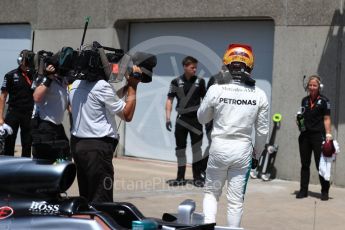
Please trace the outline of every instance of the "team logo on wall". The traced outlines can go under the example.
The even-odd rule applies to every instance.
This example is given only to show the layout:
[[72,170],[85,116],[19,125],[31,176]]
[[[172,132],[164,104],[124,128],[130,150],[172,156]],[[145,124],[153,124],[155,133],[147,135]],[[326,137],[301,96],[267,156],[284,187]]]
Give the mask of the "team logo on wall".
[[45,201],[41,201],[39,202],[33,201],[30,206],[29,211],[33,214],[43,214],[41,215],[48,214],[59,214],[59,205],[57,204],[49,204]]
[[7,218],[11,216],[11,214],[12,216],[14,212],[12,208],[8,206],[3,206],[1,207],[0,208],[0,220],[2,220]]

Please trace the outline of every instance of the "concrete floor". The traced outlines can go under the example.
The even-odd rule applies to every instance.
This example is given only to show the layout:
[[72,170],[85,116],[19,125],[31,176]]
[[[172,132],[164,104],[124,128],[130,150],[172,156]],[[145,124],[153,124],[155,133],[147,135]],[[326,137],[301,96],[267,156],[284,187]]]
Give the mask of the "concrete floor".
[[[341,230],[345,229],[344,225],[345,209],[345,189],[332,186],[330,192],[330,201],[320,201],[320,185],[310,185],[309,197],[304,199],[295,199],[295,193],[299,188],[299,183],[290,181],[276,180],[265,182],[258,180],[250,180],[247,189],[245,200],[245,207],[242,222],[242,227],[247,230],[286,230],[323,230],[328,229],[337,230]],[[143,214],[149,217],[161,217],[164,212],[169,212],[176,213],[178,204],[187,199],[194,199],[197,205],[196,212],[202,212],[202,206],[203,190],[190,185],[179,187],[170,187],[166,184],[166,180],[175,178],[176,174],[176,164],[167,162],[122,157],[113,159],[115,171],[114,200],[130,202],[136,205]],[[219,203],[217,221],[217,225],[226,225],[226,198],[224,192]],[[76,181],[68,191],[69,196],[79,195]],[[191,167],[187,167],[187,178],[192,178]]]

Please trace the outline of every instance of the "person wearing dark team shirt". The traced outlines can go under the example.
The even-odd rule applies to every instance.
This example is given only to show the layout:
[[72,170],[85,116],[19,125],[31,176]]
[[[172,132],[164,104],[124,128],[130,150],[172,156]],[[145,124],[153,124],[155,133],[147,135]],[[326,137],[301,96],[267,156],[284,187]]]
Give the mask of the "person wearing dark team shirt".
[[[324,140],[332,140],[331,129],[330,102],[324,95],[320,94],[321,84],[320,76],[313,75],[308,78],[307,88],[309,95],[302,99],[301,105],[304,121],[304,128],[300,127],[301,133],[299,137],[299,146],[301,162],[301,170],[300,191],[296,194],[296,198],[300,199],[308,196],[308,187],[310,175],[310,168],[312,152],[313,152],[317,170],[319,169],[319,165],[321,153],[321,147]],[[319,178],[321,185],[321,200],[329,200],[329,193],[330,183],[321,176],[319,174]]]
[[[22,157],[31,157],[31,128],[30,124],[34,102],[33,99],[33,90],[31,89],[32,81],[32,75],[30,71],[30,64],[32,61],[31,59],[33,52],[26,50],[20,52],[18,59],[19,67],[9,72],[5,75],[1,89],[0,100],[0,125],[7,124],[13,129],[13,134],[6,138],[4,154],[12,156],[14,155],[15,143],[19,127],[21,128],[21,133]],[[5,105],[8,96],[8,107],[5,120],[3,116]]]
[[198,187],[203,187],[204,182],[201,171],[202,163],[202,152],[201,148],[203,135],[202,126],[197,119],[197,111],[200,105],[202,98],[206,95],[205,80],[196,76],[197,65],[198,61],[194,57],[188,56],[183,59],[182,63],[184,70],[184,74],[172,80],[170,87],[166,104],[166,127],[168,131],[171,131],[172,126],[170,117],[171,115],[173,100],[176,96],[177,100],[176,110],[178,114],[176,121],[175,131],[176,149],[175,147],[178,166],[177,176],[176,180],[171,180],[168,185],[172,186],[185,185],[186,183],[185,177],[186,163],[186,153],[187,137],[189,132],[191,139],[193,158],[192,168],[193,172],[194,185]]

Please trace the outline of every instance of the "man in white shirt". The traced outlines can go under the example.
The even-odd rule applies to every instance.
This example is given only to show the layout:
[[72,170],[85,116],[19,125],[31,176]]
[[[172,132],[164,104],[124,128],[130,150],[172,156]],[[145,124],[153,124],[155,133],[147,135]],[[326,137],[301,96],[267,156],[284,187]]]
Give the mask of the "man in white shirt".
[[70,159],[70,153],[69,142],[62,124],[65,112],[68,104],[67,83],[63,77],[55,73],[56,69],[53,65],[48,65],[46,69],[46,74],[37,76],[32,85],[34,90],[33,97],[35,102],[34,107],[31,125],[32,123],[33,158],[46,159],[53,161],[53,162],[58,159]]
[[116,98],[116,93],[108,82],[103,79],[83,80],[75,80],[70,88],[69,101],[71,105],[72,112],[73,124],[71,132],[74,143],[72,147],[73,157],[77,167],[77,177],[80,195],[84,197],[91,202],[113,202],[113,192],[114,170],[112,163],[113,154],[118,143],[118,138],[116,123],[114,118],[116,114],[129,123],[132,119],[134,114],[136,103],[136,94],[137,84],[141,81],[137,78],[133,77],[135,75],[141,75],[142,73],[140,68],[134,65],[132,72],[132,76],[128,76],[126,102]]

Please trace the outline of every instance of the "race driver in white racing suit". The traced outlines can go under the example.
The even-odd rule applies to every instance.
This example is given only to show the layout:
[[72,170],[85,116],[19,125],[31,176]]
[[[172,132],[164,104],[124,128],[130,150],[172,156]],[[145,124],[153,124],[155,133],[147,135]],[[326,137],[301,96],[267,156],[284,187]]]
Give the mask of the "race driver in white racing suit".
[[[255,81],[250,77],[250,73],[253,68],[254,59],[251,47],[247,45],[235,44],[230,44],[223,58],[224,65],[228,68],[232,78],[230,83],[214,85],[210,87],[197,112],[199,123],[204,124],[212,120],[214,123],[211,135],[212,141],[208,163],[206,171],[206,180],[204,192],[203,209],[205,217],[205,223],[216,223],[217,204],[226,180],[227,182],[227,197],[228,201],[227,214],[228,227],[239,227],[243,210],[244,196],[249,174],[251,167],[252,157],[257,160],[260,156],[265,145],[269,131],[268,115],[269,107],[267,99],[264,91],[255,86]],[[255,146],[253,150],[252,132],[255,128]]]

